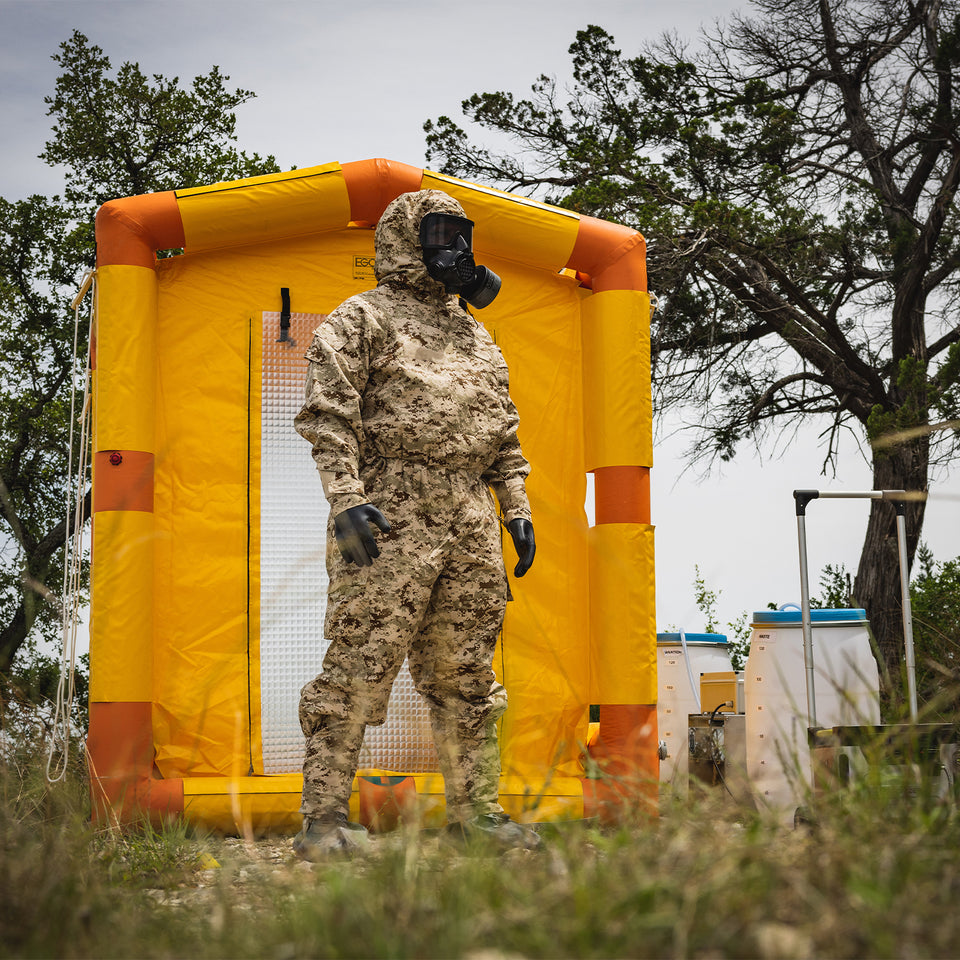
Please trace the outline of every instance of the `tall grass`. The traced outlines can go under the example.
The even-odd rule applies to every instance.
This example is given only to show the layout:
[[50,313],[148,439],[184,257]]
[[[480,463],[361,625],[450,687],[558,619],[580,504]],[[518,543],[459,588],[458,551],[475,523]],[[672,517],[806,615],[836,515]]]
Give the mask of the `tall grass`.
[[960,818],[951,803],[939,803],[896,772],[866,779],[840,793],[811,798],[809,825],[792,830],[713,791],[665,804],[660,819],[610,831],[585,823],[552,826],[543,852],[464,856],[427,831],[378,838],[369,857],[359,861],[311,866],[294,861],[286,841],[258,845],[194,834],[181,826],[103,834],[89,824],[82,767],[53,789],[44,784],[42,755],[7,754],[0,770],[0,955],[14,957],[472,957],[950,957],[960,952]]

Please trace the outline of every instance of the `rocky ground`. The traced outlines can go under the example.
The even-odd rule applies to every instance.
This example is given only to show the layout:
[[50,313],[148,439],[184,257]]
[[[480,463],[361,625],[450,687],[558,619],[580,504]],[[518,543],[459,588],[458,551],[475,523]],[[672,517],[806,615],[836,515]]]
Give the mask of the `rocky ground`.
[[[300,860],[293,852],[292,837],[273,837],[257,839],[247,839],[232,837],[215,837],[197,842],[195,859],[178,884],[149,888],[147,895],[157,903],[176,905],[181,903],[213,901],[221,897],[225,886],[237,891],[262,889],[265,882],[277,890],[302,886],[305,879],[316,873],[321,875],[335,865],[340,870],[362,871],[374,860],[404,843],[403,832],[397,832],[371,837],[369,851],[362,856],[348,861],[338,860],[315,864]],[[438,833],[423,830],[418,837],[419,856],[434,859],[441,841]],[[525,851],[512,851],[506,856],[524,855]]]
[[[316,864],[300,860],[293,852],[291,836],[254,839],[231,837],[214,837],[196,842],[196,856],[178,883],[148,888],[147,896],[158,904],[215,903],[223,900],[223,892],[227,887],[237,892],[262,890],[265,884],[278,891],[298,889],[316,873],[318,879],[331,868],[362,872],[375,860],[409,842],[401,830],[371,837],[368,853],[351,860],[337,860]],[[449,846],[444,845],[439,831],[423,830],[416,837],[416,846],[407,847],[415,856],[439,869],[449,862]],[[517,849],[496,855],[511,860],[538,855],[525,850]],[[546,850],[557,871],[564,869],[559,857]],[[253,903],[241,896],[236,898],[237,905]]]

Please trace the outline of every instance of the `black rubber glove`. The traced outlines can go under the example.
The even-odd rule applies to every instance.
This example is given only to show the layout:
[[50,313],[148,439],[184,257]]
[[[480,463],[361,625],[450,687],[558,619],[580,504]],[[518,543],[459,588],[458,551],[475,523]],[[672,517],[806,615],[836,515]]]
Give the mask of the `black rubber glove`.
[[528,520],[519,518],[511,521],[508,525],[508,529],[512,537],[519,561],[515,568],[514,573],[517,578],[523,577],[533,563],[536,548],[533,524]]
[[390,524],[379,510],[371,504],[365,503],[348,509],[336,515],[334,519],[336,542],[341,554],[346,561],[362,566],[368,566],[381,554],[370,527],[371,522],[384,533],[390,532]]

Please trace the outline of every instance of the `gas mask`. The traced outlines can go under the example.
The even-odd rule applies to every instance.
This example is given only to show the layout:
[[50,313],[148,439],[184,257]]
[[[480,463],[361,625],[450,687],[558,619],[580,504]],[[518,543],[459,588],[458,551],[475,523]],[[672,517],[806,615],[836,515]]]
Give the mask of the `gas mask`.
[[444,213],[428,213],[422,219],[419,232],[424,262],[431,277],[443,284],[447,293],[457,294],[475,308],[487,307],[498,295],[502,279],[487,267],[476,265],[472,252],[472,238],[474,223],[466,218]]

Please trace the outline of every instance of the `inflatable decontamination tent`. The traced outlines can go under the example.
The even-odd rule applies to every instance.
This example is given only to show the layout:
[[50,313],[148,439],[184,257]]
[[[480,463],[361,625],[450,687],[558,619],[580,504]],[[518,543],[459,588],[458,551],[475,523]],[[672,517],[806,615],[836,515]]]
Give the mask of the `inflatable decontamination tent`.
[[[373,229],[387,203],[402,192],[431,187],[453,194],[476,223],[477,257],[504,279],[496,303],[477,314],[507,358],[524,451],[533,468],[528,484],[538,542],[536,564],[513,591],[494,665],[511,698],[500,732],[503,806],[518,818],[580,817],[613,799],[630,804],[642,795],[616,787],[628,773],[656,778],[656,649],[653,536],[648,506],[651,453],[649,318],[643,237],[630,229],[394,162],[369,160],[112,201],[98,211],[93,363],[94,449],[89,758],[97,816],[177,815],[226,831],[296,828],[302,742],[297,717],[298,688],[318,673],[324,649],[326,501],[306,444],[291,425],[302,399],[306,349],[317,324],[346,297],[373,286]],[[425,710],[404,667],[395,685],[386,725],[368,728],[353,802],[361,818],[401,785],[426,819],[442,817],[443,792]],[[596,780],[584,758],[590,704],[600,705],[600,741],[593,751],[610,776]],[[595,476],[595,524],[590,527],[584,505],[589,472]]]

